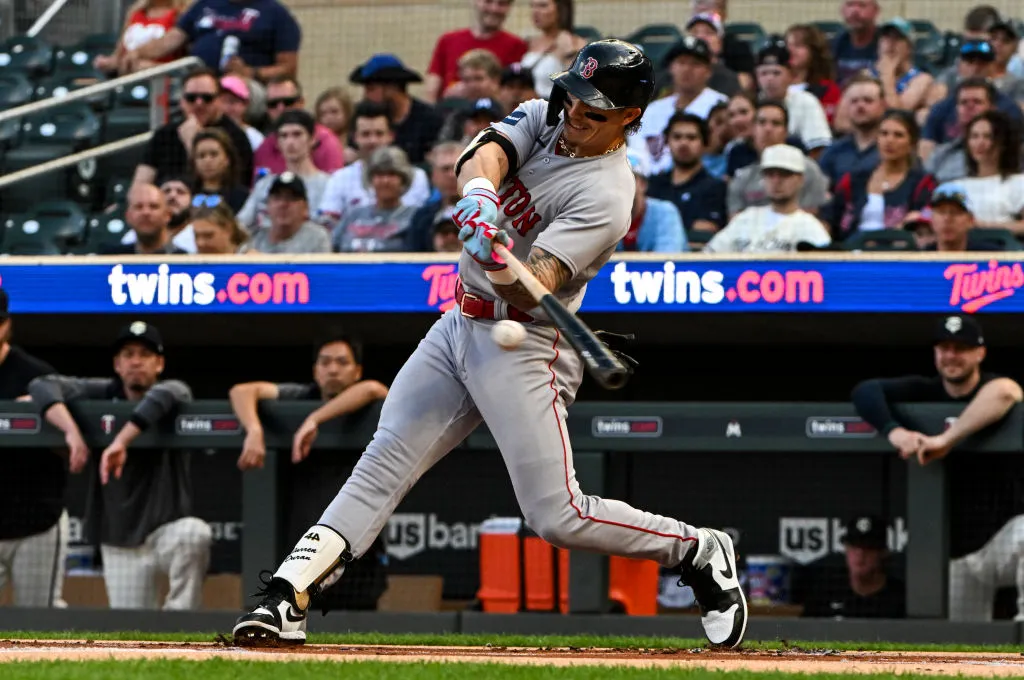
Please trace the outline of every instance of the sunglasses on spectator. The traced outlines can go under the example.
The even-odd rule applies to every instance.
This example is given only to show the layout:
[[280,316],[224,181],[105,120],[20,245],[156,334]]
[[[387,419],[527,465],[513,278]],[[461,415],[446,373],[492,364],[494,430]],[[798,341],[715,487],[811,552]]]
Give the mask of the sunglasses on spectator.
[[272,98],[267,100],[267,109],[273,109],[283,105],[287,107],[295,106],[299,101],[301,97],[295,96],[290,97]]
[[183,99],[189,103],[194,103],[201,100],[203,102],[207,104],[212,103],[216,97],[216,95],[212,93],[202,93],[188,92],[183,94]]
[[197,208],[208,208],[212,209],[221,204],[222,200],[221,195],[196,194],[192,201],[192,207]]

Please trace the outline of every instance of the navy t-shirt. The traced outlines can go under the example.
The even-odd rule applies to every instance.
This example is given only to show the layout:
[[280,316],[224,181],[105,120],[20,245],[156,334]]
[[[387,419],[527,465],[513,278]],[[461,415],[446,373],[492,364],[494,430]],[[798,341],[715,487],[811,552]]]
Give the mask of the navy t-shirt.
[[654,176],[649,179],[647,196],[672,202],[679,212],[685,229],[691,229],[696,220],[708,220],[721,229],[727,219],[726,206],[727,186],[725,182],[712,176],[703,167],[687,182],[678,185],[672,183],[672,170]]
[[837,81],[840,87],[844,87],[847,81],[862,70],[870,70],[874,68],[878,59],[878,32],[876,31],[871,41],[863,47],[855,47],[848,31],[843,31],[836,38],[831,46],[834,59],[836,65]]
[[[922,138],[941,144],[957,139],[962,132],[958,119],[956,100],[956,92],[933,106],[927,118],[922,134]],[[1019,105],[1011,98],[997,90],[996,107],[1010,116],[1016,123],[1019,130],[1024,121],[1024,115]]]
[[273,65],[276,61],[276,55],[283,52],[298,52],[301,41],[301,29],[289,10],[276,0],[198,0],[179,18],[177,26],[188,36],[191,54],[202,59],[210,68],[218,69],[224,38],[231,34],[239,38],[238,56],[250,67],[263,67]]

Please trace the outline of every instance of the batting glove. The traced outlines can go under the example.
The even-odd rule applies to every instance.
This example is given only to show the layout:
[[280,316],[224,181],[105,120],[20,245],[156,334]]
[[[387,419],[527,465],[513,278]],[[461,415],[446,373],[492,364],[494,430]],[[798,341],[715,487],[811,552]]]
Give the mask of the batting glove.
[[499,200],[497,194],[486,188],[479,187],[470,190],[456,205],[453,215],[454,222],[461,228],[467,226],[475,227],[482,223],[496,224],[498,220],[498,212]]
[[486,271],[500,271],[506,269],[507,265],[493,250],[493,242],[497,241],[507,248],[512,248],[512,240],[505,231],[489,223],[482,223],[475,226],[469,225],[463,226],[459,233],[459,238],[463,243],[463,249]]

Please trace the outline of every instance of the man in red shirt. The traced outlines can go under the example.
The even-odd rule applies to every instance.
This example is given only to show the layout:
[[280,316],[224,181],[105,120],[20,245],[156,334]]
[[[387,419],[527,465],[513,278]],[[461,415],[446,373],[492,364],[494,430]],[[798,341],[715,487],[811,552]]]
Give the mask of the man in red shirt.
[[459,80],[458,60],[467,51],[479,48],[488,50],[494,54],[504,67],[519,62],[527,51],[527,44],[523,39],[501,29],[515,0],[473,0],[475,16],[473,25],[468,28],[450,32],[441,36],[436,44],[427,74],[425,99],[432,103],[438,101],[446,89]]

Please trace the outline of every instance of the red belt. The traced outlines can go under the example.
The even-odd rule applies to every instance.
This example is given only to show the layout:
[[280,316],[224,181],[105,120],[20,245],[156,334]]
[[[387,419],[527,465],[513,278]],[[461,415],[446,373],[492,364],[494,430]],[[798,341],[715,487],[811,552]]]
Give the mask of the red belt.
[[[459,306],[462,314],[468,318],[495,319],[495,303],[491,300],[484,299],[471,293],[466,292],[460,279],[457,280],[455,295],[456,302]],[[506,314],[509,319],[525,323],[533,322],[535,318],[508,304]]]

